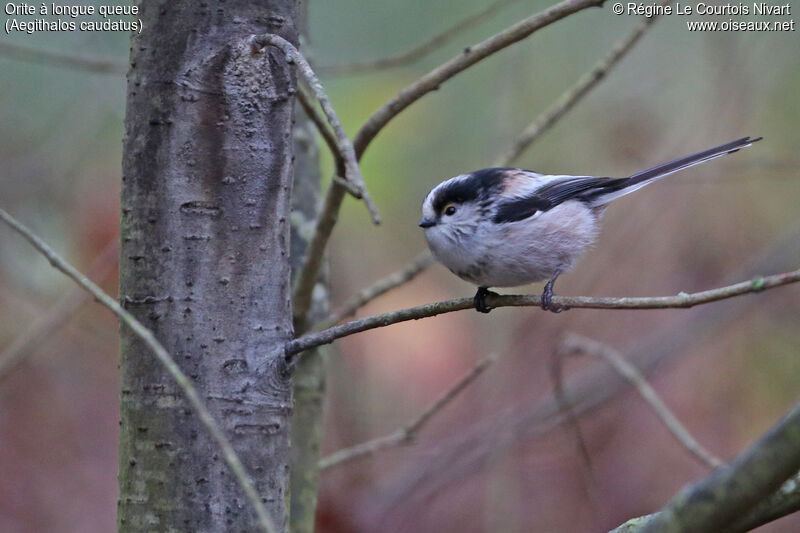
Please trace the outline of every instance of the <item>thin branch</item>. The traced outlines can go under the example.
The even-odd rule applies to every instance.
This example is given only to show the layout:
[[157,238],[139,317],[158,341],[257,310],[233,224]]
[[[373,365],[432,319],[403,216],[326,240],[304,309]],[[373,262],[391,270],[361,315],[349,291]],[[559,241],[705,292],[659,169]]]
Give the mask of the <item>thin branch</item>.
[[[437,451],[420,464],[406,468],[403,478],[392,491],[393,495],[386,504],[390,506],[399,501],[428,499],[458,480],[481,470],[493,456],[523,440],[538,438],[546,434],[564,422],[552,397],[548,397],[535,407],[519,406],[474,426],[464,435],[453,438],[437,447]],[[646,376],[658,366],[686,355],[688,347],[712,338],[720,328],[745,314],[752,315],[754,307],[752,299],[739,298],[728,301],[725,306],[705,307],[691,313],[682,313],[679,320],[664,321],[669,326],[658,328],[639,341],[629,352],[628,359]],[[581,415],[600,408],[629,387],[628,383],[605,364],[568,382],[567,392],[575,413]],[[728,275],[728,282],[757,271],[772,271],[779,265],[798,260],[798,250],[796,244],[800,235],[800,222],[787,228],[768,245],[754,251],[751,257]]]
[[575,334],[571,334],[564,339],[560,347],[561,354],[584,353],[598,357],[603,360],[634,387],[639,394],[656,414],[670,432],[681,445],[700,462],[712,469],[719,467],[725,463],[703,447],[681,423],[661,399],[639,371],[618,352],[603,344]]
[[[74,316],[76,311],[88,300],[90,295],[79,287],[74,287],[56,302],[26,330],[17,336],[0,354],[0,381],[10,374],[24,359],[33,353],[40,343],[48,340],[65,324]],[[106,246],[93,261],[88,270],[88,277],[103,280],[114,271],[118,260],[118,240],[115,236]]]
[[[538,30],[583,9],[602,5],[605,0],[565,0],[537,14],[532,15],[482,42],[464,49],[462,53],[434,69],[404,89],[371,115],[354,137],[353,144],[357,158],[361,157],[372,140],[394,117],[428,93],[437,89],[446,81],[489,56],[529,36]],[[304,325],[308,302],[313,289],[326,247],[338,218],[338,213],[344,198],[344,189],[335,182],[328,189],[307,253],[295,293],[295,323]],[[298,296],[303,307],[297,305]]]
[[338,146],[336,137],[329,129],[324,118],[313,104],[310,96],[301,85],[298,85],[296,95],[297,99],[310,119],[314,124],[334,157],[341,160],[343,165],[344,161],[341,151]]
[[372,455],[384,449],[410,444],[426,424],[473,382],[492,364],[498,359],[495,354],[491,354],[480,360],[474,367],[447,390],[423,412],[408,424],[388,435],[378,438],[347,448],[338,451],[321,459],[318,467],[323,470],[357,459]]
[[[343,157],[346,177],[360,190],[361,197],[371,214],[374,224],[380,223],[380,218],[367,190],[358,165],[358,159],[352,144],[348,138],[318,78],[306,60],[292,44],[277,35],[265,34],[250,37],[251,46],[256,51],[267,46],[274,46],[283,51],[289,63],[296,65],[299,72],[313,91],[323,110],[334,132],[336,139],[337,153]],[[316,234],[310,243],[294,290],[293,303],[293,311],[297,331],[305,330],[306,317],[311,304],[313,290],[321,264],[327,237],[323,243],[319,242]],[[328,206],[327,199],[317,224],[327,220],[331,227],[335,224],[336,213],[327,213],[324,208]],[[335,190],[341,195],[338,199],[338,206],[343,199],[345,188],[335,180],[328,191]],[[333,214],[333,219],[329,218]]]
[[[743,516],[737,519],[731,524],[723,528],[719,533],[746,533],[768,523],[793,513],[800,511],[800,472],[785,481],[779,489],[760,502]],[[608,533],[641,533],[643,526],[647,524],[649,520],[654,519],[658,512],[648,515],[631,519]]]
[[338,152],[344,160],[346,176],[359,190],[363,201],[370,213],[375,224],[379,224],[381,220],[376,208],[368,192],[358,164],[357,158],[352,144],[347,136],[341,123],[319,79],[301,53],[289,42],[278,35],[270,34],[266,34],[258,36],[251,36],[251,42],[255,52],[267,46],[272,46],[278,48],[286,55],[288,63],[296,66],[298,71],[312,90],[335,134]]
[[221,451],[225,460],[237,481],[256,512],[261,529],[268,533],[277,533],[277,529],[268,514],[252,481],[232,446],[222,430],[216,422],[189,378],[184,374],[164,347],[155,337],[153,333],[142,324],[131,314],[120,306],[118,302],[61,257],[29,229],[20,223],[0,207],[0,218],[24,238],[48,259],[52,266],[63,273],[84,289],[93,295],[98,302],[116,314],[120,321],[124,324],[152,350],[158,360],[173,378],[185,395],[194,411]]
[[789,501],[781,510],[789,512],[798,508],[797,493],[797,482],[794,477],[800,469],[800,404],[794,406],[784,417],[758,440],[729,463],[713,471],[708,477],[685,487],[660,511],[651,515],[630,521],[614,531],[634,533],[671,533],[694,531],[718,531],[731,533],[747,531],[741,527],[751,527],[777,517],[772,509],[765,508],[765,497],[778,507]]
[[565,424],[573,431],[576,448],[581,460],[581,471],[586,499],[597,512],[600,508],[596,492],[597,485],[591,456],[577,416],[574,411],[564,388],[563,363],[565,353],[557,349],[552,354],[550,361],[550,372],[554,387],[554,400],[558,409],[558,415],[564,416]]
[[528,17],[478,44],[465,48],[463,52],[428,73],[404,89],[375,112],[365,123],[354,138],[353,144],[359,157],[363,154],[368,145],[387,123],[412,104],[426,94],[439,88],[445,81],[489,56],[529,36],[538,30],[584,9],[602,6],[605,0],[565,0],[541,12]]
[[371,285],[363,289],[344,303],[341,307],[332,313],[317,329],[324,329],[332,326],[353,315],[363,306],[386,293],[412,280],[434,263],[434,259],[430,252],[426,251],[419,255],[404,267],[380,279]]
[[[573,308],[614,309],[650,309],[687,308],[750,293],[755,293],[800,281],[800,269],[792,271],[764,277],[760,277],[728,286],[689,294],[684,292],[674,296],[650,297],[591,297],[579,296],[575,297],[553,296],[553,303],[562,307]],[[469,297],[437,302],[381,314],[337,325],[322,331],[308,334],[288,342],[285,348],[285,355],[290,359],[302,351],[321,345],[330,343],[337,339],[365,331],[401,322],[431,317],[446,313],[474,308],[473,298]],[[540,295],[496,295],[490,293],[485,300],[490,308],[511,306],[534,307],[540,306]]]
[[295,332],[302,333],[307,329],[308,313],[312,299],[312,295],[322,263],[328,241],[338,218],[339,208],[344,198],[345,189],[334,180],[328,189],[315,225],[315,231],[307,247],[301,270],[297,276],[293,296],[293,311]]
[[344,176],[346,172],[345,167],[345,160],[338,146],[336,137],[328,128],[324,118],[318,111],[312,102],[310,97],[302,86],[298,85],[296,96],[298,101],[303,108],[306,114],[315,126],[329,149],[334,159],[336,167],[336,175],[332,178],[337,184],[343,187],[354,197],[358,199],[362,199],[362,192],[355,184],[339,176]]
[[518,2],[520,0],[496,0],[481,11],[462,19],[452,26],[422,43],[404,52],[380,59],[360,62],[336,64],[319,67],[319,71],[332,76],[357,74],[367,72],[372,72],[407,65],[438,49],[458,34],[478,24],[502,8]]
[[[643,18],[628,35],[616,43],[605,57],[596,63],[593,68],[582,76],[573,86],[563,93],[551,107],[541,114],[529,125],[524,129],[508,150],[497,159],[494,166],[504,167],[512,164],[528,147],[553,126],[599,83],[634,46],[658,18],[658,15]],[[668,5],[672,0],[662,0],[661,5]]]
[[125,74],[127,67],[125,63],[93,57],[68,54],[9,43],[0,43],[0,54],[12,59],[45,64],[58,67],[107,74]]
[[361,198],[361,191],[352,183],[339,177],[345,175],[345,161],[337,143],[337,139],[328,127],[325,119],[313,104],[312,98],[305,90],[302,85],[298,84],[297,88],[296,97],[308,117],[315,126],[332,155],[334,159],[336,167],[336,174],[334,179],[340,179],[339,184],[346,188],[351,195],[357,198]]
[[800,511],[800,472],[788,480],[775,492],[763,500],[743,517],[735,521],[724,529],[723,533],[743,533],[754,529],[789,514]]

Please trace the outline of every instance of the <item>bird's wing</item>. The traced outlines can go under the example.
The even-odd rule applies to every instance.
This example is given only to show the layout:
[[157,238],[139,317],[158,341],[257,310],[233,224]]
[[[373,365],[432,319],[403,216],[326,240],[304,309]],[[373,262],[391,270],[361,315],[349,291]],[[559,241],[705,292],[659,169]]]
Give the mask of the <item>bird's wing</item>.
[[495,223],[513,222],[523,220],[537,213],[546,211],[570,199],[578,199],[584,201],[590,201],[595,195],[600,194],[617,185],[620,180],[608,178],[601,178],[589,176],[545,176],[537,175],[537,180],[531,180],[532,187],[527,191],[503,199],[498,202],[493,219]]
[[497,204],[494,217],[495,223],[512,222],[523,220],[540,212],[544,212],[570,199],[577,199],[586,203],[591,207],[600,207],[619,197],[634,191],[656,180],[692,166],[735,152],[760,140],[762,137],[755,138],[745,137],[726,144],[665,163],[625,178],[601,178],[589,176],[552,176],[538,174],[520,169],[508,169],[509,175],[505,182],[511,185],[505,187]]

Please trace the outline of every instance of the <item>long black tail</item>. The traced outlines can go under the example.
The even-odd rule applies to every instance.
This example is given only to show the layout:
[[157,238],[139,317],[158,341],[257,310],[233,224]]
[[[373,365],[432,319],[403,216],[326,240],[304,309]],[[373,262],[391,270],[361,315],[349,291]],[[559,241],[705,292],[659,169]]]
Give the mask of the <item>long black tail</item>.
[[594,196],[591,201],[592,205],[597,206],[605,205],[611,201],[641,188],[659,179],[692,166],[697,165],[727,154],[733,153],[762,139],[762,137],[753,138],[745,137],[722,145],[668,162],[619,180],[611,187],[607,188],[605,192]]

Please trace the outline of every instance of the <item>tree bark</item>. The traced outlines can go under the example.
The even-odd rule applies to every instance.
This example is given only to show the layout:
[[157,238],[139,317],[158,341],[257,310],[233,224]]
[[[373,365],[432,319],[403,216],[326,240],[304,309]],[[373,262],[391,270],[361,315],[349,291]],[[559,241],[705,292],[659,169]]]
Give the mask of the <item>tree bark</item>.
[[[327,361],[327,350],[319,349],[311,352],[297,364],[293,378],[294,390],[294,406],[291,429],[291,486],[290,529],[291,533],[313,533],[315,528],[319,475],[318,465],[323,437],[323,404],[325,392]],[[299,271],[319,214],[320,190],[319,148],[316,128],[299,104],[296,108],[296,122],[294,131],[295,177],[292,199],[291,240],[291,260],[293,279]],[[311,322],[324,318],[329,312],[327,283],[324,275],[317,283],[309,315]],[[304,47],[301,51],[308,57],[310,39],[308,34],[307,17],[308,3],[302,2],[298,16]]]
[[[250,34],[275,33],[296,44],[296,0],[230,0],[212,5],[181,0],[139,2],[143,31],[132,39],[123,163],[120,277],[120,297],[123,305],[154,332],[192,379],[241,458],[279,529],[285,530],[289,468],[289,420],[292,398],[291,379],[283,365],[282,346],[292,336],[289,252],[289,205],[292,181],[293,73],[281,51],[269,48],[255,55],[245,41]],[[255,531],[255,515],[209,437],[189,408],[180,390],[142,344],[123,328],[121,339],[121,410],[119,531]]]

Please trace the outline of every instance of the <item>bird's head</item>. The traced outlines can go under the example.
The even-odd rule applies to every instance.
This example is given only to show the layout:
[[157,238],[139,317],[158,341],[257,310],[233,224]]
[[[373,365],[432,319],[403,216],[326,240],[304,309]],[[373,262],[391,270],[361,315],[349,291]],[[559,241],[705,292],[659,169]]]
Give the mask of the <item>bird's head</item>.
[[423,202],[421,219],[418,225],[424,229],[429,242],[438,238],[445,237],[453,238],[458,235],[465,235],[473,233],[478,224],[487,217],[497,197],[497,193],[503,188],[504,169],[486,169],[454,177],[441,183],[432,189]]

